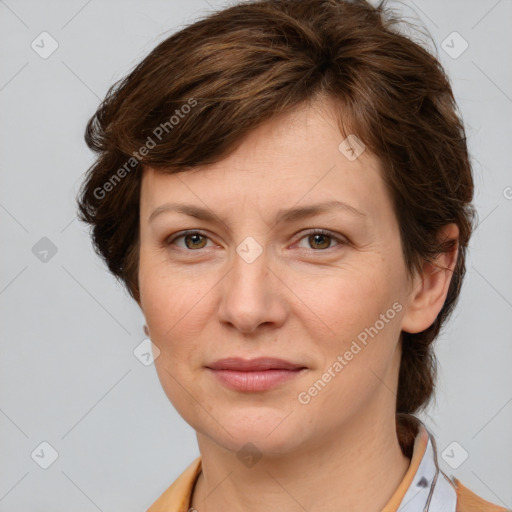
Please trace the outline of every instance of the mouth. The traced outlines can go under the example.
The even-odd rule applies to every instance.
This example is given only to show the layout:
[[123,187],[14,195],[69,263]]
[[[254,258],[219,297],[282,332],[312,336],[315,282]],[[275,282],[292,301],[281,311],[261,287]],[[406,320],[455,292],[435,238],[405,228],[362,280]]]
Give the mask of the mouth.
[[275,358],[259,358],[250,360],[246,360],[239,358],[227,358],[215,362],[206,366],[206,369],[212,373],[221,383],[229,388],[239,391],[254,392],[266,391],[292,379],[303,373],[308,369],[305,366],[281,359]]

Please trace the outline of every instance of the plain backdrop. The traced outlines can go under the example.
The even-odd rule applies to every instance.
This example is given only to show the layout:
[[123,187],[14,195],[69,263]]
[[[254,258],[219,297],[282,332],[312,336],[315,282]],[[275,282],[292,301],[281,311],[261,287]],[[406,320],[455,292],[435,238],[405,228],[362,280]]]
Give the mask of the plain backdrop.
[[[75,194],[93,157],[83,142],[84,127],[110,85],[130,71],[159,41],[197,18],[226,5],[214,0],[103,1],[99,0],[46,1],[0,0],[0,219],[1,223],[0,280],[1,342],[0,383],[0,512],[44,512],[144,511],[198,454],[195,433],[178,415],[161,388],[154,366],[142,364],[143,318],[140,311],[94,253],[85,227],[76,218]],[[479,225],[471,241],[467,275],[457,309],[436,344],[440,370],[436,402],[421,416],[437,439],[442,469],[488,500],[512,509],[512,182],[511,163],[512,69],[510,64],[512,8],[511,0],[409,0],[403,13],[429,30],[450,78],[465,122],[474,168]]]

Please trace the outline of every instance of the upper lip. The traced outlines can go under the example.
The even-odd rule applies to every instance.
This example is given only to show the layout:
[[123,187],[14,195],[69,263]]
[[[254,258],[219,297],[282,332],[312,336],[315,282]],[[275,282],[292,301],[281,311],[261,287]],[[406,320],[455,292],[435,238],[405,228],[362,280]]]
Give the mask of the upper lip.
[[232,357],[218,360],[208,365],[206,367],[215,370],[255,371],[276,369],[295,370],[305,368],[305,366],[277,358],[263,357],[248,360],[246,359]]

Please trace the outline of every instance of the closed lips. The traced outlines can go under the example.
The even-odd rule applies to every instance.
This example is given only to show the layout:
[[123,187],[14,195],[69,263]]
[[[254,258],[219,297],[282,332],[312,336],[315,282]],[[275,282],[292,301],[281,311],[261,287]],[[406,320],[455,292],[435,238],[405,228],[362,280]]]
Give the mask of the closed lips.
[[239,358],[224,358],[206,366],[214,371],[215,370],[227,370],[244,372],[272,370],[298,370],[306,368],[305,366],[277,358],[259,358],[250,360],[246,360]]

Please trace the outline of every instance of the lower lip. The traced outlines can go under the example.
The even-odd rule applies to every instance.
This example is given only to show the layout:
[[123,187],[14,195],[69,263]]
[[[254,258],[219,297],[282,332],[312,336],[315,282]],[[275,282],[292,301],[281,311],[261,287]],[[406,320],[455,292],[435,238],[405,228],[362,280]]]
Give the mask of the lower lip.
[[216,370],[209,369],[223,384],[232,389],[251,392],[266,391],[299,375],[304,369],[291,370],[277,369],[272,370],[252,371]]

